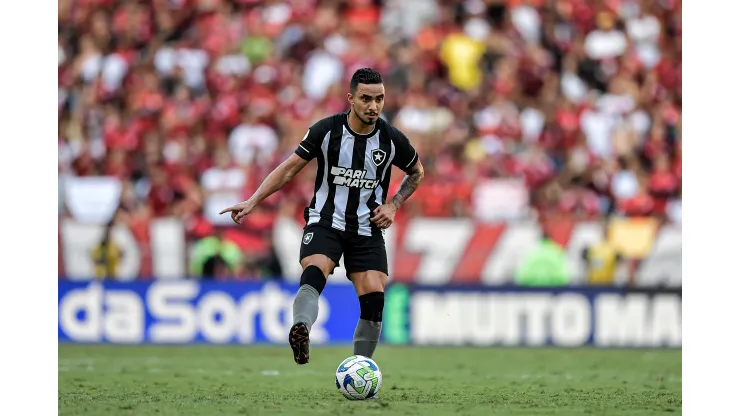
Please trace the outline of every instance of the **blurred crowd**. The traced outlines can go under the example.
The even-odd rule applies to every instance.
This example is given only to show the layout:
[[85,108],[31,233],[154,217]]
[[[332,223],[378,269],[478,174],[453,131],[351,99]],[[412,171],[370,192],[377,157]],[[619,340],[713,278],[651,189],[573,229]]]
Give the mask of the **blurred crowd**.
[[[193,242],[232,227],[217,211],[249,197],[273,168],[292,153],[310,125],[317,120],[348,108],[346,97],[350,75],[360,67],[371,67],[383,74],[387,99],[382,117],[405,132],[419,152],[426,171],[425,182],[399,215],[485,218],[485,188],[497,180],[516,178],[526,197],[523,217],[534,218],[563,215],[590,220],[614,215],[651,216],[679,224],[681,220],[681,0],[333,0],[59,0],[59,178],[106,176],[120,179],[122,197],[115,221],[126,221],[134,230],[154,217],[181,217]],[[271,229],[278,215],[292,216],[302,223],[302,209],[312,198],[315,169],[309,168],[247,218],[237,244],[250,253],[271,253]],[[400,171],[394,171],[394,187],[403,179]]]

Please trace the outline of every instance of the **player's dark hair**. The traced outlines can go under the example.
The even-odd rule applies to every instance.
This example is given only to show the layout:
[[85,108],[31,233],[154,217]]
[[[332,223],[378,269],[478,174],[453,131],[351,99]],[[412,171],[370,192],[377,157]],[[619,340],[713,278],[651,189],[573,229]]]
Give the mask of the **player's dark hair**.
[[353,95],[356,92],[358,84],[379,84],[383,83],[381,75],[376,71],[370,68],[361,68],[356,71],[353,75],[350,82],[350,91]]

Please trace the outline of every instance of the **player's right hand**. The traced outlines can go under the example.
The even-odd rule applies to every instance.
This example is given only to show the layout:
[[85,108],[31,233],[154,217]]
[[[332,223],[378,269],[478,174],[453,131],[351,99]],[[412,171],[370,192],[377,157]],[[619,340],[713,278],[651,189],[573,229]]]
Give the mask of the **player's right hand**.
[[242,218],[248,215],[252,211],[253,207],[248,201],[245,201],[232,206],[221,211],[219,215],[229,212],[231,212],[231,218],[236,224],[240,224]]

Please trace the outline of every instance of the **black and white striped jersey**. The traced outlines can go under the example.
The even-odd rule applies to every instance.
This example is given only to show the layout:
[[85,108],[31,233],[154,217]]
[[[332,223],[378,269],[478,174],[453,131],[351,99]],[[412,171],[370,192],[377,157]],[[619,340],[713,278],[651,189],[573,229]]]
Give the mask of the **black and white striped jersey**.
[[322,119],[311,126],[304,138],[294,152],[307,161],[317,157],[318,166],[313,200],[303,213],[308,225],[318,223],[343,231],[368,236],[381,232],[370,220],[373,209],[386,202],[391,176],[391,165],[395,165],[407,173],[418,161],[417,153],[406,136],[400,131],[382,119],[377,120],[371,133],[361,134],[353,132],[348,123],[348,111]]

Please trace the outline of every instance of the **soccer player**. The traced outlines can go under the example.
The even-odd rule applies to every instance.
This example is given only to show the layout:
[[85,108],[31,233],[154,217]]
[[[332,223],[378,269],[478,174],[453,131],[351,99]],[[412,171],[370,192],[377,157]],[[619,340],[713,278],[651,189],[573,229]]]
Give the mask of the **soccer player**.
[[[223,210],[221,214],[228,212],[237,224],[263,200],[283,187],[312,159],[318,158],[314,197],[304,212],[305,224],[300,253],[300,262],[303,269],[299,289],[293,304],[293,323],[288,336],[296,364],[306,364],[309,360],[309,333],[318,315],[318,300],[328,278],[343,255],[348,275],[359,297],[360,317],[354,335],[354,354],[372,357],[381,334],[384,291],[388,275],[387,256],[384,241],[384,230],[393,224],[396,212],[418,187],[425,174],[417,153],[405,135],[379,117],[383,108],[385,92],[381,75],[373,69],[365,68],[356,71],[351,78],[348,99],[351,110],[322,119],[312,125],[292,155],[269,174],[255,193],[247,200]],[[400,167],[406,175],[396,195],[387,203],[387,197],[391,176],[391,164]]]

